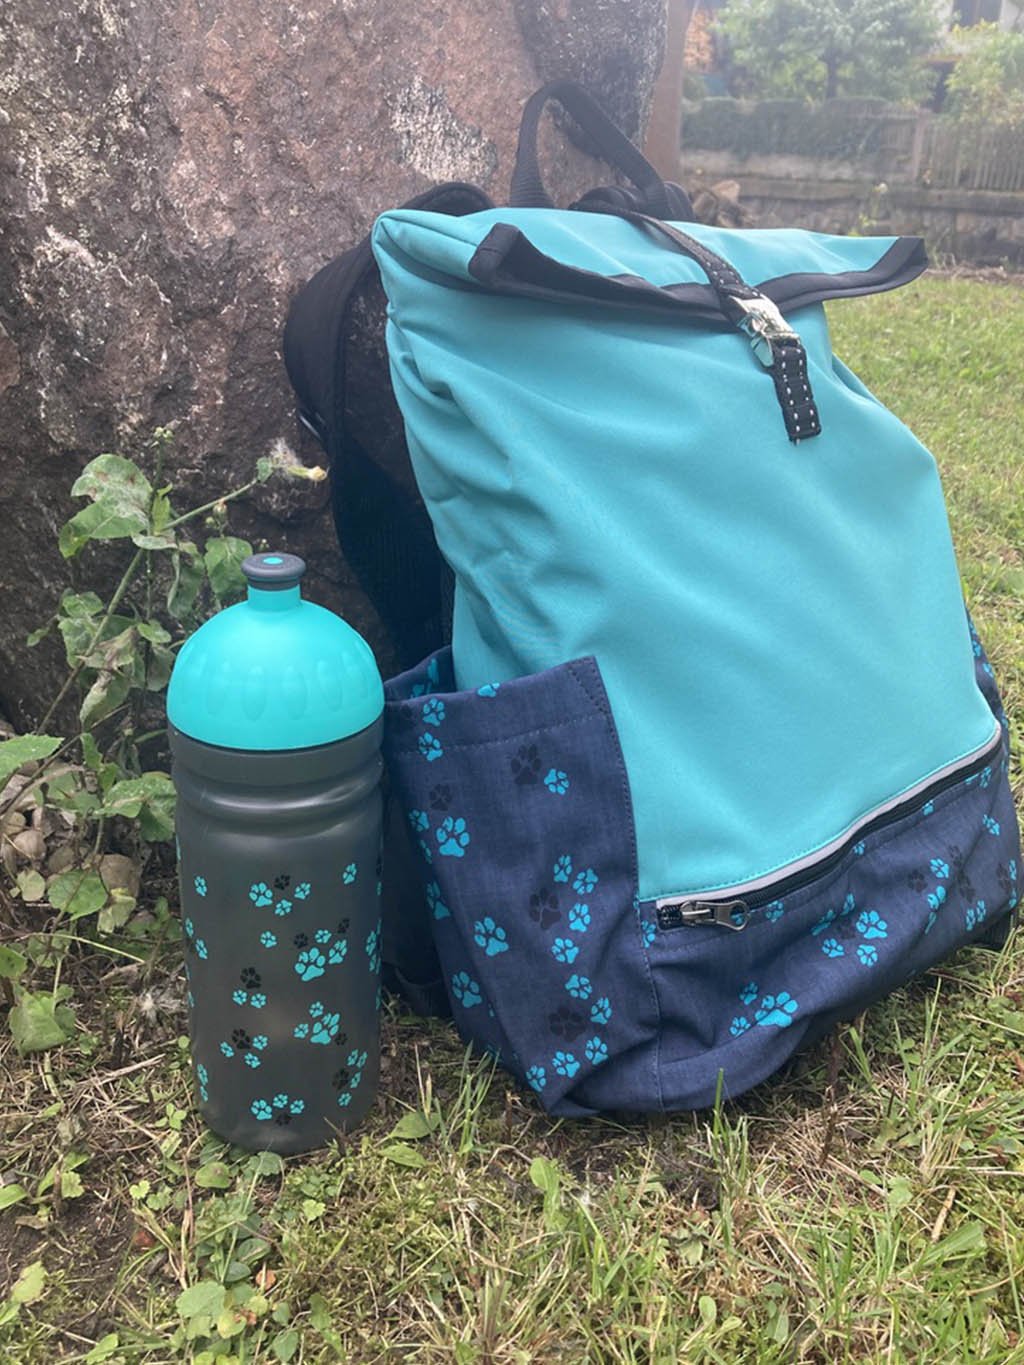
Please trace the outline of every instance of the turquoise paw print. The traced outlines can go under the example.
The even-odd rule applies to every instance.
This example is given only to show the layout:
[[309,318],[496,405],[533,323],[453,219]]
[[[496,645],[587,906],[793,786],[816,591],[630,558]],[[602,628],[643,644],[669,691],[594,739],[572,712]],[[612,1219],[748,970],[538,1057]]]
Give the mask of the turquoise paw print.
[[311,893],[312,888],[310,883],[307,881],[299,884],[295,887],[293,894],[296,900],[303,901],[307,899]]
[[255,1118],[261,1121],[270,1120],[273,1116],[273,1110],[270,1104],[266,1100],[260,1099],[253,1101],[250,1107],[251,1111]]
[[343,938],[337,938],[332,942],[328,952],[328,963],[331,965],[339,965],[344,961],[347,954],[347,940]]
[[862,965],[871,967],[876,964],[878,960],[878,950],[873,944],[867,943],[862,943],[857,946],[857,956]]
[[572,875],[572,863],[571,856],[567,854],[559,857],[555,862],[553,868],[553,877],[555,882],[562,883],[568,883]]
[[770,922],[775,922],[783,916],[784,912],[784,903],[779,900],[775,900],[765,907],[765,918]]
[[878,939],[887,937],[887,922],[881,918],[877,911],[862,911],[856,922],[857,931],[866,939]]
[[965,919],[967,931],[972,931],[977,927],[984,922],[987,914],[987,908],[985,900],[978,900],[976,904],[972,906],[967,910]]
[[208,1084],[209,1078],[207,1068],[201,1063],[196,1065],[196,1073],[201,1100],[206,1103],[209,1099]]
[[928,894],[927,901],[933,911],[937,911],[945,901],[946,897],[946,889],[943,885],[938,885],[933,892]]
[[577,999],[585,1000],[589,998],[592,993],[592,985],[589,978],[574,973],[566,983],[565,987],[569,994]]
[[316,979],[324,974],[327,959],[324,953],[317,948],[311,947],[300,952],[294,968],[302,981],[306,982]]
[[828,938],[822,944],[822,950],[825,955],[830,958],[839,958],[845,956],[845,948],[836,938]]
[[425,840],[421,839],[418,846],[424,858],[428,865],[432,863],[433,859],[433,855],[431,849]]
[[492,698],[496,696],[500,688],[500,683],[486,683],[477,689],[477,695],[484,698]]
[[203,939],[196,937],[192,918],[186,918],[183,926],[186,942],[200,960],[208,960],[208,955],[207,945]]
[[339,1094],[337,1102],[340,1107],[347,1108],[351,1103],[352,1099],[352,1095],[351,1091],[345,1091]]
[[987,766],[980,775],[979,782],[980,787],[986,788],[990,785],[992,773],[991,767]]
[[283,898],[276,903],[274,910],[275,915],[279,917],[284,917],[290,914],[292,909],[292,902],[285,898]]
[[926,816],[931,815],[934,811],[934,802],[929,800],[922,808],[922,814]]
[[419,753],[430,763],[443,757],[443,748],[437,737],[430,733],[425,732],[420,737],[418,743]]
[[579,953],[579,949],[572,939],[565,937],[559,937],[554,940],[551,951],[556,960],[561,963],[570,964],[575,960]]
[[304,1101],[300,1099],[291,1099],[286,1093],[277,1093],[270,1102],[264,1099],[254,1100],[251,1105],[251,1111],[258,1120],[265,1121],[271,1119],[279,1125],[286,1125],[290,1123],[291,1117],[302,1114],[305,1107]]
[[569,928],[577,932],[586,932],[591,923],[591,915],[588,904],[578,902],[573,905],[568,918]]
[[412,829],[417,833],[425,832],[429,826],[429,817],[425,811],[419,809],[415,809],[408,812],[408,819]]
[[573,1077],[579,1069],[580,1064],[572,1053],[559,1050],[553,1055],[552,1066],[556,1073],[562,1076]]
[[740,991],[739,998],[742,1003],[748,1005],[754,1001],[759,993],[759,990],[756,982],[750,982]]
[[422,712],[423,722],[437,728],[441,725],[445,717],[446,712],[444,703],[438,698],[433,698],[425,703]]
[[852,851],[857,856],[862,856],[865,851],[865,845],[864,841],[860,841],[854,845]]
[[219,1046],[222,1054],[225,1058],[230,1059],[234,1057],[234,1049],[230,1044],[225,1041],[222,1041]]
[[596,1036],[587,1041],[585,1045],[585,1054],[588,1060],[594,1065],[598,1065],[607,1060],[609,1054],[607,1045],[600,1037]]
[[657,932],[656,926],[653,921],[645,919],[641,921],[641,934],[644,947],[648,948],[654,943]]
[[452,976],[452,991],[455,997],[464,1008],[468,1009],[483,1003],[478,983],[470,977],[467,972],[463,971]]
[[[367,1061],[368,1053],[364,1050],[354,1049],[349,1054],[346,1060],[347,1066],[355,1069],[360,1074]],[[359,1077],[355,1077],[350,1083],[350,1088],[354,1089],[358,1083]]]
[[601,997],[592,1004],[590,1014],[591,1022],[600,1025],[605,1025],[609,1022],[612,1015],[612,1007],[608,997]]
[[496,956],[508,950],[507,934],[505,929],[497,924],[492,917],[486,917],[474,924],[474,935],[475,941],[479,947],[483,948],[487,956],[491,957]]
[[276,936],[273,932],[266,930],[261,933],[260,938],[260,942],[263,947],[267,949],[274,948],[277,944],[277,940]]
[[937,911],[931,910],[928,916],[924,931],[925,935],[929,933],[937,920]]
[[333,1041],[338,1032],[340,1024],[340,1015],[336,1013],[328,1013],[324,1012],[314,1023],[310,1033],[309,1041],[313,1044],[326,1045]]
[[198,874],[194,879],[194,887],[197,895],[204,898],[207,894],[207,884],[205,878]]
[[381,925],[379,921],[377,925],[366,938],[365,948],[370,964],[371,973],[380,969],[380,949]]
[[738,1016],[733,1018],[730,1027],[731,1036],[738,1037],[750,1029],[751,1026],[749,1020],[744,1016]]
[[470,836],[463,818],[446,817],[439,828],[435,832],[435,837],[439,845],[439,852],[442,856],[457,857],[464,857],[466,847],[470,844]]
[[760,1007],[755,1013],[755,1019],[757,1024],[762,1027],[774,1026],[787,1027],[792,1023],[792,1017],[797,1011],[799,1003],[786,992],[780,992],[778,996],[767,995],[762,999]]
[[598,874],[590,867],[577,874],[573,882],[573,889],[579,896],[588,895],[597,887],[599,879]]
[[264,908],[268,906],[272,903],[274,898],[273,893],[268,885],[264,882],[255,882],[250,888],[249,897],[253,904],[258,908]]
[[810,932],[812,936],[816,936],[822,933],[833,924],[839,913],[836,909],[832,908],[827,910],[824,916],[812,927]]
[[427,885],[425,893],[428,907],[436,921],[450,916],[449,909],[443,900],[439,883],[432,881]]
[[982,818],[982,824],[988,833],[995,837],[1000,834],[1000,824],[992,817],[986,814]]
[[526,1079],[530,1086],[538,1093],[544,1089],[546,1084],[546,1072],[544,1067],[540,1065],[531,1065],[526,1073]]
[[418,697],[436,689],[439,684],[439,668],[436,658],[431,658],[428,664],[424,682],[415,684],[411,689],[410,693],[411,697]]
[[570,780],[567,774],[561,770],[551,768],[543,779],[544,785],[552,794],[563,795],[569,790]]
[[937,858],[933,858],[930,863],[931,870],[934,876],[940,879],[944,879],[948,878],[950,869],[948,863],[941,859]]
[[343,884],[350,885],[356,881],[358,871],[357,864],[353,862],[347,865],[343,873]]

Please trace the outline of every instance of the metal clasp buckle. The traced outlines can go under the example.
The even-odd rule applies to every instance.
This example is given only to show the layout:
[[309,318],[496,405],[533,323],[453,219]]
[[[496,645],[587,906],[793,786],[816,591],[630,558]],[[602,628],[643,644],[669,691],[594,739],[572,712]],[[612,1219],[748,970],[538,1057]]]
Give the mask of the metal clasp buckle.
[[755,356],[765,368],[772,368],[774,361],[772,342],[777,341],[799,341],[797,333],[790,326],[776,304],[766,296],[759,295],[753,299],[732,298],[730,301],[740,315],[737,320],[738,326],[748,338]]

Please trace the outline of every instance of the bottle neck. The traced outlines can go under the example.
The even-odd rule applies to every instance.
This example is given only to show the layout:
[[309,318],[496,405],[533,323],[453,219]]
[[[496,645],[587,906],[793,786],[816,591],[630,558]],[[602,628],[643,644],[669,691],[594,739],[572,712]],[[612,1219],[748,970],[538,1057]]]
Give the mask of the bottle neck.
[[292,609],[302,601],[299,585],[277,590],[271,590],[250,585],[248,589],[247,600],[251,609],[261,612],[280,612]]

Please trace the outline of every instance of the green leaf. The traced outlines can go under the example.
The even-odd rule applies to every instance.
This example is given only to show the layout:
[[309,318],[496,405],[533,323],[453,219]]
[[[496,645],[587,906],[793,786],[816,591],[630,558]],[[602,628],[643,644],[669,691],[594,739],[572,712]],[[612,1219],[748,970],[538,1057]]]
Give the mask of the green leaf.
[[107,1334],[98,1341],[84,1357],[83,1365],[101,1365],[110,1358],[119,1347],[119,1336],[115,1331]]
[[311,1323],[324,1339],[327,1344],[343,1358],[344,1354],[344,1348],[341,1339],[334,1330],[329,1310],[326,1301],[320,1293],[315,1293],[310,1296],[309,1305]]
[[296,1329],[289,1327],[278,1333],[271,1342],[271,1349],[278,1360],[284,1365],[288,1365],[294,1356],[299,1344],[299,1334]]
[[199,1187],[205,1189],[226,1189],[230,1188],[233,1178],[229,1167],[222,1161],[211,1161],[200,1167],[195,1176],[195,1184]]
[[45,735],[23,735],[0,741],[0,789],[4,786],[11,775],[27,762],[44,759],[50,756],[63,742],[62,738]]
[[944,1262],[950,1259],[984,1252],[986,1245],[985,1229],[983,1224],[977,1221],[972,1221],[964,1224],[927,1249],[921,1258],[921,1263],[930,1265]]
[[35,1261],[22,1270],[11,1291],[10,1299],[19,1304],[29,1304],[38,1300],[42,1295],[47,1277],[46,1269],[41,1261]]
[[151,533],[140,534],[136,533],[131,536],[132,541],[137,547],[150,551],[161,551],[175,549],[176,541],[173,533],[163,532],[155,534]]
[[0,1185],[0,1211],[12,1206],[27,1198],[27,1192],[21,1184]]
[[49,635],[56,621],[51,618],[51,621],[34,631],[30,632],[26,638],[26,647],[33,648]]
[[212,537],[206,544],[204,554],[204,565],[213,591],[218,600],[222,602],[229,597],[240,595],[246,587],[246,581],[240,567],[243,560],[252,554],[252,547],[248,542],[235,537]]
[[72,1199],[80,1197],[84,1194],[84,1185],[80,1176],[74,1170],[64,1170],[61,1174],[61,1197],[67,1199]]
[[158,621],[148,621],[137,624],[138,634],[145,640],[153,644],[166,644],[172,639],[170,634]]
[[146,532],[148,525],[148,516],[131,508],[124,509],[117,502],[104,500],[91,504],[74,515],[61,529],[58,536],[58,547],[63,558],[71,558],[90,540],[109,540],[129,537]]
[[402,1140],[406,1139],[417,1140],[430,1135],[438,1127],[440,1120],[437,1115],[427,1116],[420,1112],[413,1111],[403,1116],[388,1135],[390,1139]]
[[138,818],[140,831],[143,837],[152,842],[173,838],[174,822],[175,791],[171,778],[165,773],[153,771],[136,778],[123,780],[114,784],[104,798],[103,812],[107,815],[118,815],[131,819]]
[[97,921],[97,930],[103,934],[109,934],[122,927],[126,924],[136,906],[136,899],[120,887],[109,891],[110,901],[100,912]]
[[282,1157],[276,1153],[268,1151],[258,1153],[248,1163],[248,1169],[258,1177],[269,1177],[282,1175],[285,1169],[285,1164]]
[[269,456],[262,456],[257,459],[255,468],[257,480],[261,482],[267,482],[274,472],[275,466],[274,460]]
[[162,645],[152,645],[150,651],[145,682],[146,690],[154,692],[162,691],[168,684],[175,661],[175,655],[173,651]]
[[45,895],[46,887],[45,879],[38,871],[27,869],[18,874],[17,881],[17,886],[23,900],[27,903],[39,902]]
[[89,498],[94,501],[105,499],[114,499],[147,515],[153,495],[152,485],[134,462],[118,455],[107,453],[96,457],[88,463],[71,488],[72,496]]
[[557,1163],[545,1157],[536,1157],[531,1163],[529,1170],[529,1177],[533,1185],[547,1196],[557,1194],[560,1190],[561,1176]]
[[103,760],[95,740],[91,734],[85,733],[80,736],[83,759],[86,766],[94,773],[99,775],[103,767]]
[[24,972],[28,964],[28,959],[12,947],[5,945],[0,945],[0,978],[11,980],[18,980]]
[[419,1151],[405,1143],[393,1143],[381,1148],[381,1156],[392,1163],[411,1169],[424,1169],[428,1164],[427,1160]]
[[173,570],[172,582],[167,597],[167,609],[172,618],[178,621],[186,619],[192,610],[204,578],[204,565],[197,548],[192,542],[182,542],[177,553],[172,556]]
[[9,1023],[12,1035],[20,1053],[25,1054],[51,1049],[66,1042],[73,1032],[74,1018],[69,1009],[61,1004],[50,994],[34,994],[26,991],[21,993],[18,1002],[9,1014]]
[[47,899],[54,908],[64,912],[72,919],[95,913],[107,903],[108,893],[99,874],[78,869],[57,875],[51,880],[47,889]]
[[212,1281],[202,1281],[179,1294],[175,1302],[176,1310],[183,1319],[190,1319],[202,1316],[216,1319],[224,1308],[226,1292],[222,1284]]
[[96,679],[85,696],[79,711],[79,718],[83,728],[91,728],[118,709],[126,700],[131,689],[131,679],[123,674],[115,674],[103,672]]
[[151,517],[153,530],[157,533],[162,532],[174,515],[168,496],[172,485],[168,484],[155,492],[151,506]]

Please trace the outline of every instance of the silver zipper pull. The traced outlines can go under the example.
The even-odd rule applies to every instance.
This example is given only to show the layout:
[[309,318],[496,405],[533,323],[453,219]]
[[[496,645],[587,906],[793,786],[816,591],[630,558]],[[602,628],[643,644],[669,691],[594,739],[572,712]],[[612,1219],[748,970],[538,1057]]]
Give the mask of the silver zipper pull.
[[659,927],[666,930],[687,926],[712,925],[739,931],[746,927],[750,910],[743,900],[719,901],[677,900],[658,900],[655,906]]

